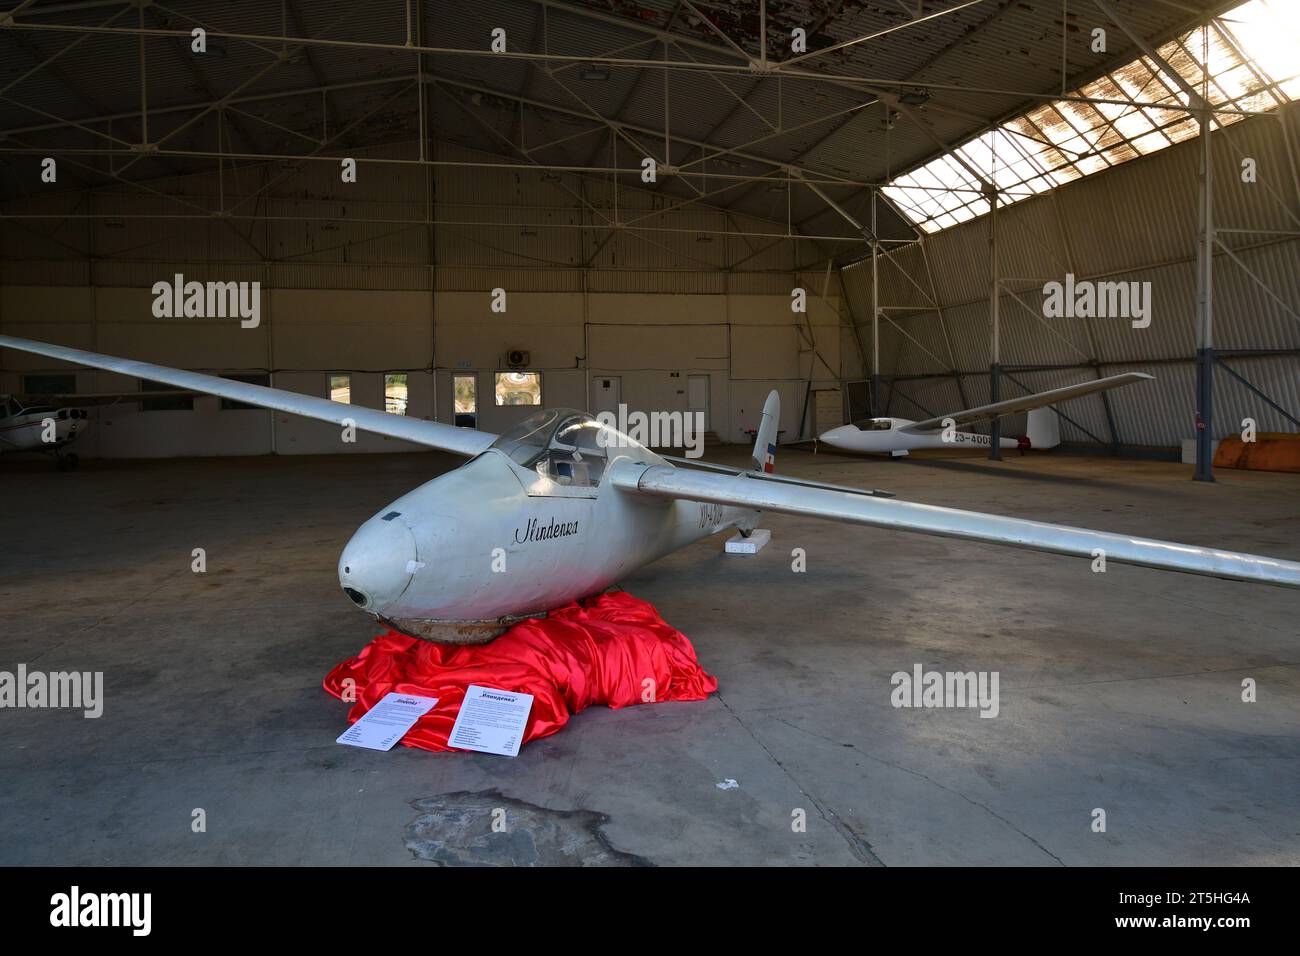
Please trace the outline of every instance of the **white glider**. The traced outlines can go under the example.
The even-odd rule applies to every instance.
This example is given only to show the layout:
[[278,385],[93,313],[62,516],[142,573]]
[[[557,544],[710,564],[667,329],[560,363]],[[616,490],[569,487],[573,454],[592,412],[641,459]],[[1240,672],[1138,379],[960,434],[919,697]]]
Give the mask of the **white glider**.
[[1076,385],[1064,387],[938,416],[922,421],[886,417],[866,419],[832,429],[821,435],[818,440],[836,448],[859,453],[887,453],[900,458],[913,450],[958,447],[990,447],[990,436],[958,430],[962,426],[1027,411],[1029,418],[1025,436],[1001,439],[1000,447],[1006,449],[1051,448],[1059,443],[1059,423],[1056,412],[1047,407],[1063,401],[1154,378],[1142,373],[1128,372]]
[[408,634],[432,640],[462,643],[488,641],[511,624],[597,592],[669,552],[733,525],[748,534],[764,510],[1058,553],[1090,560],[1102,548],[1108,561],[1300,588],[1300,562],[894,500],[874,492],[766,474],[774,455],[780,404],[775,390],[768,397],[757,432],[753,472],[719,466],[680,467],[579,410],[553,409],[539,412],[501,436],[401,416],[267,387],[1,335],[1,346],[343,425],[348,419],[361,429],[472,457],[470,461],[412,490],[362,524],[345,548],[338,565],[340,584],[354,605]]

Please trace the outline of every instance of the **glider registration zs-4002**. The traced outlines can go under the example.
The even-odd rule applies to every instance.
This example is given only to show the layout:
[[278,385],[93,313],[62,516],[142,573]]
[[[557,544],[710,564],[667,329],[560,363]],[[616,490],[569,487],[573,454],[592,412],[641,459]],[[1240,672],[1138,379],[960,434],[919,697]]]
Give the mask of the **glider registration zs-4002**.
[[764,510],[977,541],[1092,559],[1094,549],[1103,549],[1108,561],[1300,588],[1300,562],[896,500],[882,492],[829,485],[769,473],[779,418],[778,393],[768,395],[758,429],[751,471],[660,456],[581,410],[551,409],[537,413],[500,436],[198,373],[0,335],[4,347],[343,425],[466,456],[470,461],[410,491],[361,525],[343,551],[338,564],[339,583],[353,604],[403,633],[439,642],[469,643],[489,641],[513,624],[601,591],[643,565],[731,525],[748,535]]

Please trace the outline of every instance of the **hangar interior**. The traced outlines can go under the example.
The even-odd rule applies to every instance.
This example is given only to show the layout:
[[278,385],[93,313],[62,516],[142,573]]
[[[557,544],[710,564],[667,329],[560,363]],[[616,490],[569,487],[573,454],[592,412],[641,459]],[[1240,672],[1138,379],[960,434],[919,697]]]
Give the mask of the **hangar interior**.
[[[204,0],[13,0],[0,25],[0,333],[173,366],[500,434],[542,406],[702,413],[710,459],[744,466],[765,395],[780,392],[782,444],[873,414],[918,419],[1131,370],[1155,380],[1062,405],[1062,452],[995,459],[948,450],[894,462],[782,448],[778,471],[940,504],[1300,558],[1299,475],[1212,468],[1213,444],[1253,422],[1261,434],[1300,431],[1300,15],[1285,0],[866,0],[442,0],[211,2]],[[776,548],[742,559],[705,540],[624,580],[688,635],[723,686],[708,702],[587,713],[514,759],[395,751],[381,764],[332,743],[343,717],[317,686],[323,673],[373,635],[332,579],[340,545],[372,511],[456,461],[401,442],[202,395],[139,396],[157,384],[8,350],[0,352],[0,394],[114,396],[92,407],[76,475],[6,458],[0,617],[6,658],[105,671],[106,717],[9,713],[1,788],[5,862],[247,863],[574,862],[549,842],[523,850],[448,838],[458,808],[502,801],[589,848],[590,861],[666,863],[1297,863],[1297,703],[1293,592],[1140,569],[1095,576],[1057,559],[772,515]],[[1002,673],[1003,717],[891,709],[889,675],[914,663]],[[257,283],[257,316],[160,315],[158,283]],[[1046,316],[1045,286],[1071,278],[1141,294],[1146,314]],[[1236,703],[1242,679],[1268,677],[1269,692],[1248,708]],[[193,805],[224,821],[200,838],[188,828]],[[1114,807],[1112,831],[1088,829],[1096,806]],[[194,576],[188,554],[202,546],[213,571]],[[809,573],[789,573],[794,546],[808,549]],[[808,810],[807,831],[790,832],[791,808]]]

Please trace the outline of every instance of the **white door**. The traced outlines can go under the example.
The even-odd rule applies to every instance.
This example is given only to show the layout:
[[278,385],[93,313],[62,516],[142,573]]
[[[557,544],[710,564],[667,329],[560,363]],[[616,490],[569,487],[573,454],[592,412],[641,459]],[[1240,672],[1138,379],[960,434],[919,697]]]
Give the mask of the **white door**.
[[621,401],[621,377],[617,376],[599,375],[592,378],[593,400],[592,413],[609,412],[617,416],[619,405]]
[[706,375],[689,375],[688,380],[688,411],[693,414],[699,412],[703,423],[703,430],[708,431],[710,427],[709,420],[709,391],[710,377]]

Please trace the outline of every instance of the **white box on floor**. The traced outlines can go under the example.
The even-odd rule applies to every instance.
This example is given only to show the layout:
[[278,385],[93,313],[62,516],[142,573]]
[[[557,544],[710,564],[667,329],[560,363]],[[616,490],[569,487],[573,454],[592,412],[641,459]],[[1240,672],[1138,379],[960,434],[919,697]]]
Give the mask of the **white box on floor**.
[[755,529],[747,538],[738,533],[727,540],[725,547],[726,553],[739,554],[756,554],[771,540],[771,530],[763,529]]
[[[1196,458],[1196,439],[1183,439],[1181,443],[1181,460],[1183,464],[1195,464]],[[1219,442],[1216,440],[1211,442],[1211,457],[1216,453]]]

